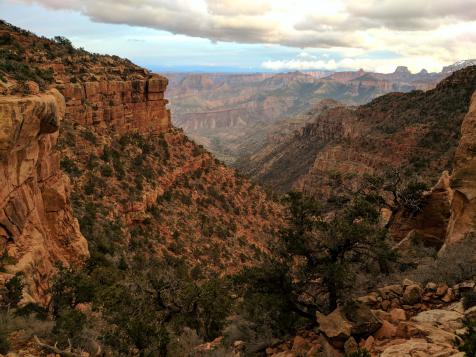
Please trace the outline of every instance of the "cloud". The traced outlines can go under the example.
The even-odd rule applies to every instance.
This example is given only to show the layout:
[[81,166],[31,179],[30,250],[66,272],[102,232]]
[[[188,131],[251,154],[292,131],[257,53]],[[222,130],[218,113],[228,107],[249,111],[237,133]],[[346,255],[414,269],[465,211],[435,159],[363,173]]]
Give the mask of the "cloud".
[[[377,50],[391,50],[406,58],[419,59],[432,57],[432,66],[476,56],[476,11],[475,0],[276,0],[6,0],[11,2],[34,3],[53,9],[67,9],[79,12],[96,22],[137,26],[168,31],[172,33],[209,39],[215,42],[220,41],[244,43],[273,44],[304,48],[320,48],[371,52]],[[322,65],[333,66],[331,62]]]
[[263,15],[271,10],[271,5],[269,2],[262,0],[244,0],[240,1],[232,0],[208,0],[207,5],[208,9],[211,14],[220,15],[230,16],[243,15],[252,15],[256,16]]
[[435,28],[444,23],[452,23],[459,21],[476,20],[476,8],[474,0],[397,0],[363,0],[359,1],[347,1],[347,12],[354,18],[363,19],[374,22],[377,25],[385,26],[391,29],[404,30],[416,30],[426,28]]
[[262,68],[275,71],[288,71],[323,70],[338,71],[363,69],[370,72],[389,73],[394,71],[397,66],[405,66],[415,73],[424,68],[431,71],[440,71],[443,64],[438,62],[436,64],[433,59],[429,57],[421,57],[417,56],[405,58],[362,58],[358,57],[354,58],[350,58],[334,59],[323,56],[320,58],[314,56],[310,57],[303,57],[299,55],[294,58],[287,60],[267,60],[262,63]]

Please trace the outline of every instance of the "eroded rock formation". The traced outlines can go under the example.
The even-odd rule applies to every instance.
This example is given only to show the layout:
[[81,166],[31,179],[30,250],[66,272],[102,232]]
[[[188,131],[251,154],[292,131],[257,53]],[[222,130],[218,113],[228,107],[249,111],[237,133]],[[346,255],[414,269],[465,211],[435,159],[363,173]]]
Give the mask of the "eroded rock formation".
[[469,233],[475,231],[476,227],[476,91],[473,95],[471,105],[468,112],[463,121],[461,131],[461,139],[455,155],[454,168],[451,181],[451,187],[453,191],[453,197],[451,207],[452,212],[448,228],[447,239],[449,243],[459,240]]
[[392,232],[394,237],[407,239],[416,234],[426,244],[440,248],[459,241],[476,230],[476,152],[475,148],[476,138],[476,91],[472,97],[471,104],[463,120],[461,128],[461,137],[455,153],[453,164],[453,170],[451,176],[445,171],[438,182],[427,195],[427,202],[422,211],[417,215],[409,218],[404,216],[404,212],[399,212],[398,223]]
[[11,96],[0,96],[0,252],[3,257],[1,262],[6,273],[0,273],[0,279],[4,280],[16,272],[23,272],[26,286],[24,297],[36,301],[45,301],[45,292],[48,287],[48,279],[54,271],[54,264],[58,262],[67,265],[80,263],[89,255],[87,242],[80,232],[78,223],[69,204],[69,180],[60,169],[60,159],[55,149],[60,124],[65,112],[64,98],[56,89],[43,94],[23,97]]
[[153,132],[163,132],[171,128],[170,111],[166,108],[167,100],[163,99],[168,82],[167,78],[157,75],[145,75],[143,79],[123,80],[103,80],[92,82],[59,84],[57,87],[66,98],[66,118],[80,125],[92,125],[100,129],[110,129],[120,134],[132,131],[137,131],[142,133]]

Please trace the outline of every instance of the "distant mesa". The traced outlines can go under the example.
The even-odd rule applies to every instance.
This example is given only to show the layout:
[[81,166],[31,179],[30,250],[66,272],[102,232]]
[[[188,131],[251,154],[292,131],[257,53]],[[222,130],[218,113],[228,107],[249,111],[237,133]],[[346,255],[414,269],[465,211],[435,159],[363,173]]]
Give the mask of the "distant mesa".
[[402,74],[411,75],[411,73],[408,68],[409,67],[403,66],[398,66],[395,71],[394,73],[397,74]]

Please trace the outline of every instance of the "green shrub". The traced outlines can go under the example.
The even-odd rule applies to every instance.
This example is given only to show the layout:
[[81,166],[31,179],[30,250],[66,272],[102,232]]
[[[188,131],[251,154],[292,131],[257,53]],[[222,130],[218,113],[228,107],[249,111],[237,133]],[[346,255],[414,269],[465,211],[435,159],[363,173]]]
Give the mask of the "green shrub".
[[101,167],[101,175],[105,177],[111,177],[113,175],[113,171],[111,167],[107,164],[106,164]]
[[74,161],[67,157],[65,157],[61,159],[60,163],[61,169],[70,175],[74,177],[80,176],[80,171]]
[[6,291],[4,297],[4,301],[6,305],[12,307],[16,307],[18,303],[19,303],[23,296],[22,292],[23,288],[22,275],[21,273],[17,273],[14,277],[9,280],[5,285],[5,289]]
[[358,350],[349,354],[346,354],[345,357],[371,357],[370,353],[365,349],[358,349]]
[[7,334],[0,326],[0,354],[6,354],[8,353],[10,348],[10,345]]
[[463,296],[463,304],[465,309],[468,309],[474,306],[476,306],[476,292],[472,290],[469,291],[464,293]]
[[6,33],[0,36],[0,44],[1,46],[8,45],[12,44],[13,40],[13,39],[10,34]]
[[28,303],[28,304],[22,307],[18,308],[15,312],[15,316],[19,316],[24,317],[32,315],[41,320],[46,320],[48,316],[48,310],[45,308],[37,304],[33,303]]
[[86,322],[86,315],[79,311],[74,309],[66,308],[60,312],[56,318],[56,322],[53,329],[53,333],[56,337],[56,341],[61,345],[68,345],[70,341],[76,344],[83,330],[83,328]]
[[88,130],[82,130],[80,134],[83,138],[93,144],[97,144],[97,140],[96,136],[92,131]]
[[462,342],[458,347],[459,351],[465,352],[466,356],[476,356],[476,321],[465,320],[464,323],[467,330],[463,335],[460,335]]

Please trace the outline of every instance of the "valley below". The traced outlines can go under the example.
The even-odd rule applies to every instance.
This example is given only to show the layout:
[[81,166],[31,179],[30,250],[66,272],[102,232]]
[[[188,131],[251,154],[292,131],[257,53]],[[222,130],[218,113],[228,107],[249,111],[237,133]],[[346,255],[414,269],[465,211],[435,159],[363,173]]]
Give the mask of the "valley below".
[[429,73],[424,70],[414,75],[406,67],[398,67],[394,73],[385,74],[360,71],[350,72],[306,72],[239,74],[221,74],[167,73],[170,83],[167,94],[170,101],[175,125],[184,129],[186,133],[198,143],[203,145],[219,158],[228,164],[234,165],[238,159],[258,151],[265,145],[268,139],[283,136],[313,120],[313,115],[332,103],[348,106],[364,104],[381,95],[391,92],[405,92],[431,89],[442,79],[451,73],[452,69],[447,67],[442,73]]

